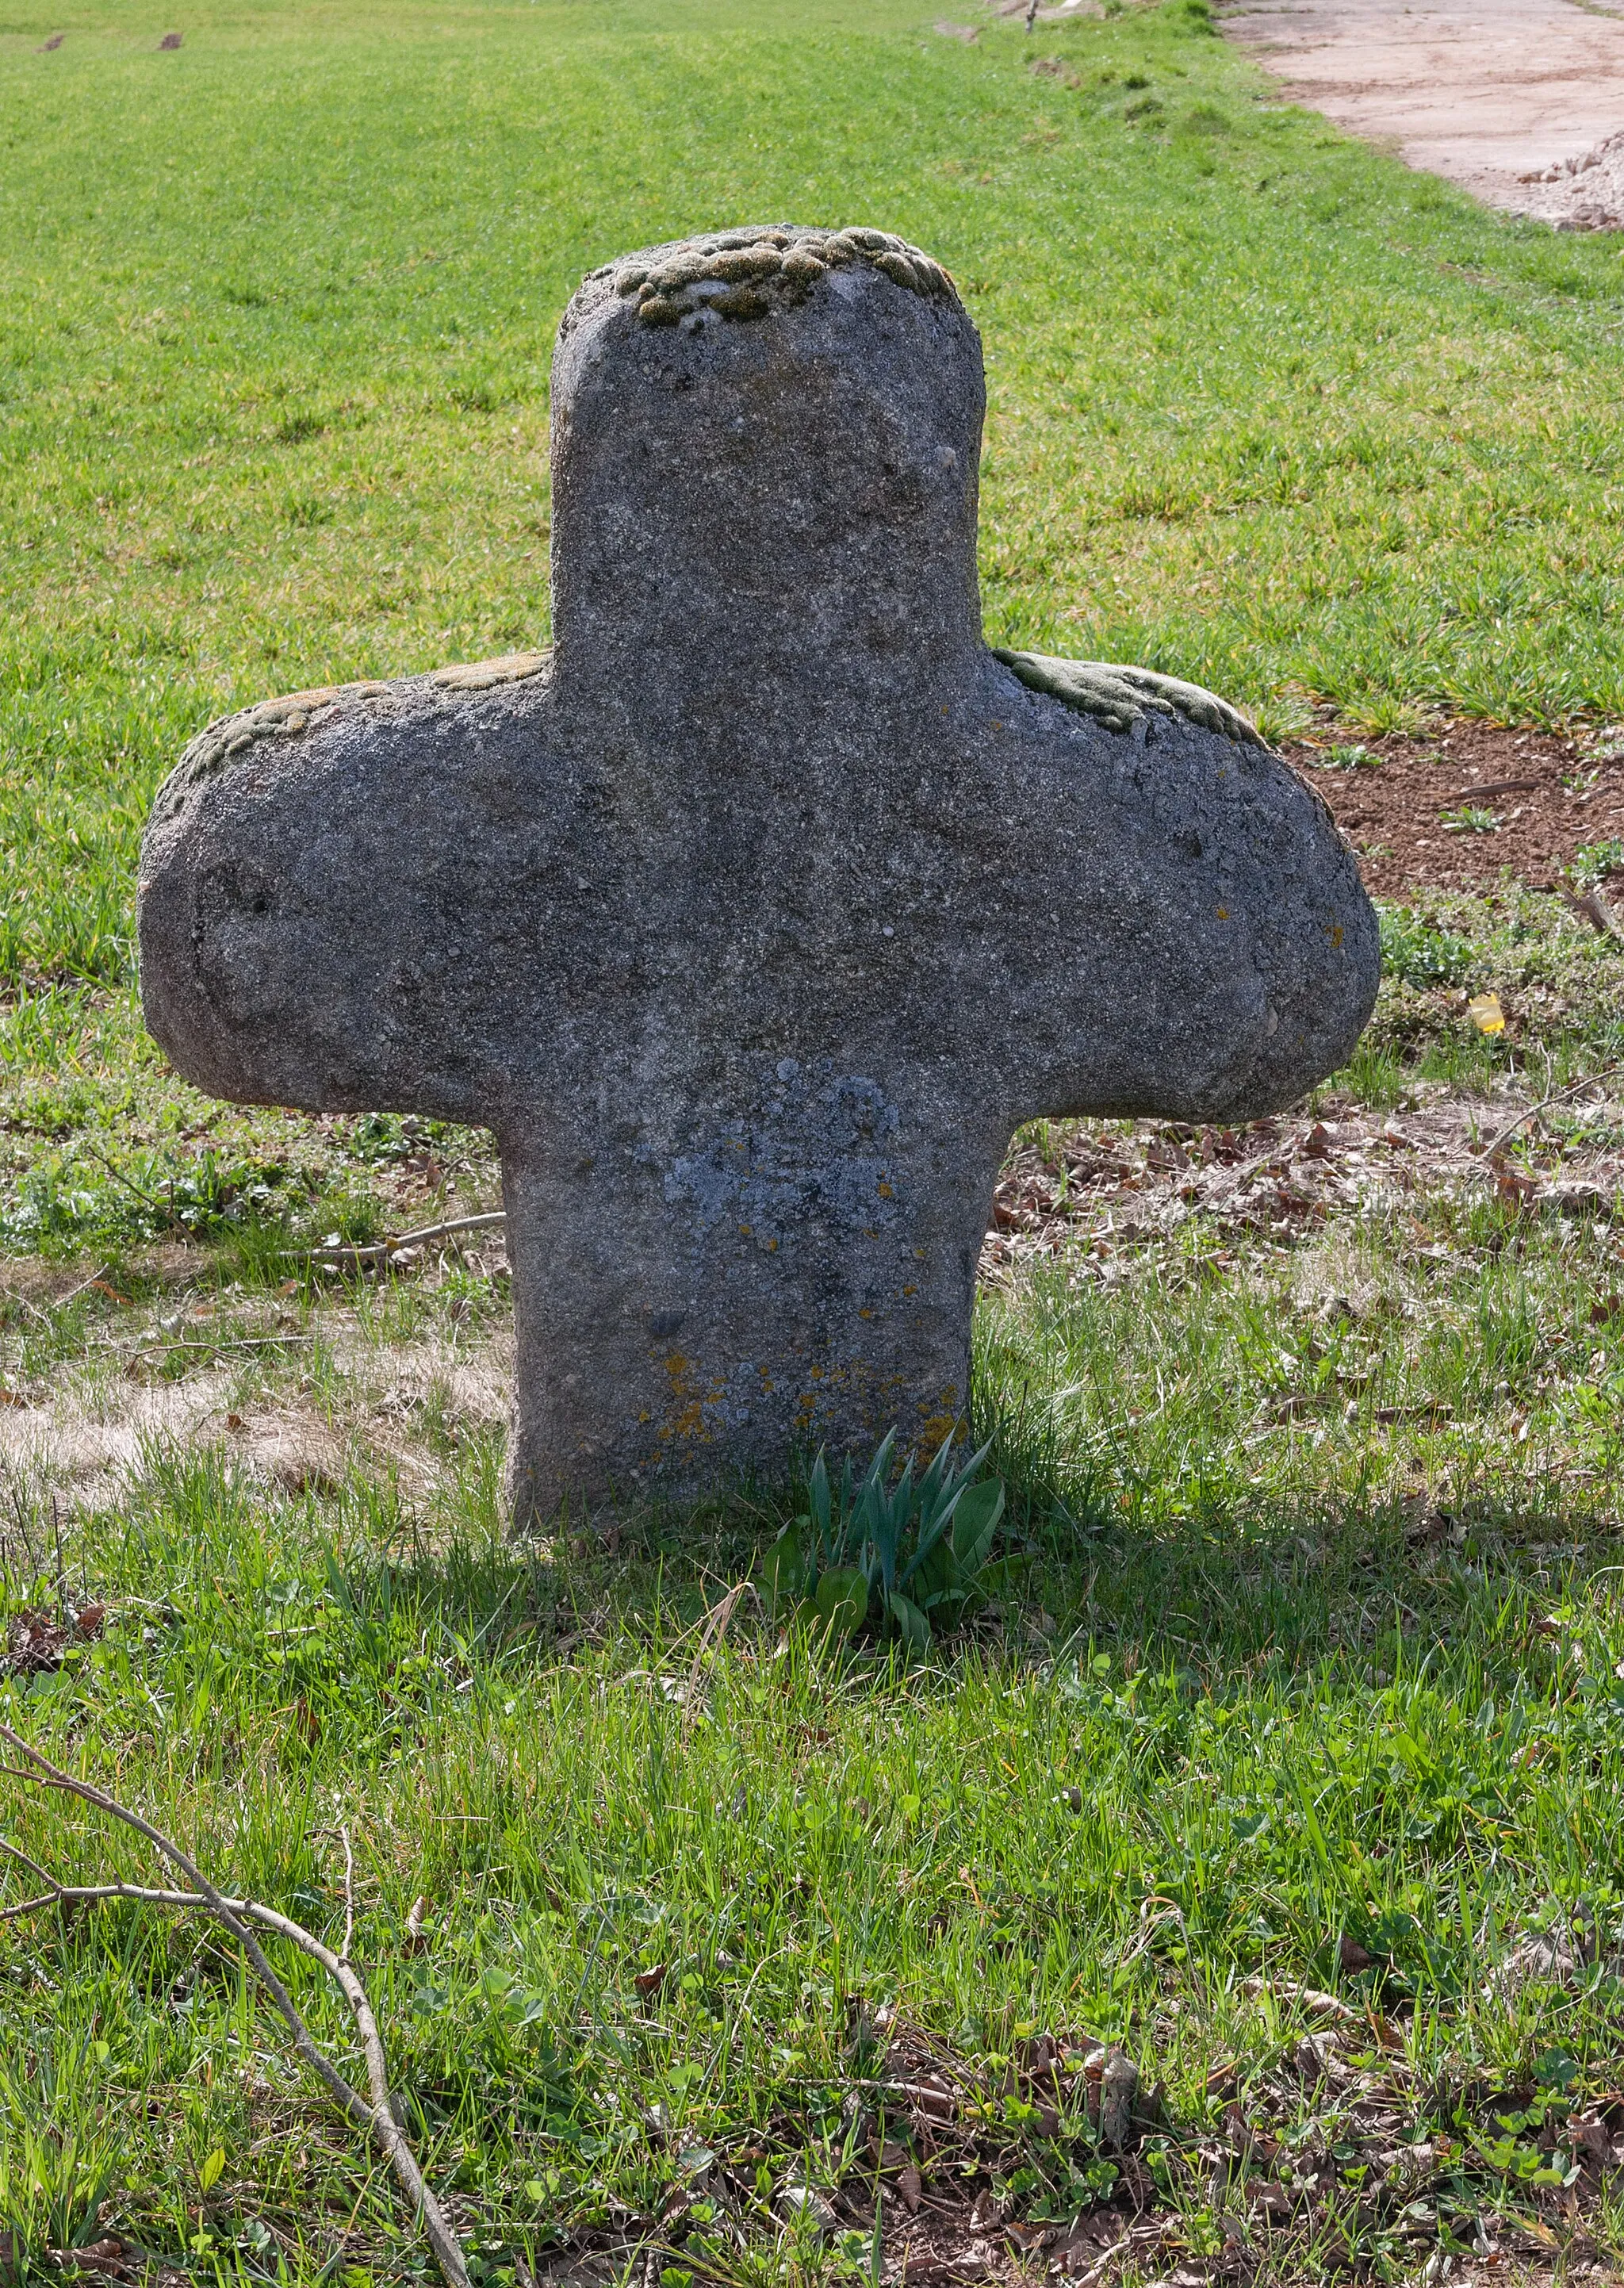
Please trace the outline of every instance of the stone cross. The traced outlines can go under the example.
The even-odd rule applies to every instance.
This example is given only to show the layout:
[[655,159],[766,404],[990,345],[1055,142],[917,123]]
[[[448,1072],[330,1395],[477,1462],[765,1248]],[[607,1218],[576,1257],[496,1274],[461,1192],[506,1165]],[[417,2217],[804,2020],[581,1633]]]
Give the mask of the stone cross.
[[1329,813],[1233,711],[1190,686],[1133,671],[989,650],[981,637],[976,567],[978,455],[985,397],[978,333],[943,271],[882,232],[751,228],[666,245],[593,273],[562,319],[552,385],[554,648],[408,679],[309,690],[231,717],[195,739],[157,798],[142,853],[139,944],[147,1021],[183,1075],[217,1095],[334,1112],[387,1108],[488,1124],[500,1144],[518,1329],[509,1493],[520,1524],[575,1501],[781,1471],[798,1450],[869,1448],[890,1425],[927,1448],[966,1419],[972,1290],[995,1176],[1012,1131],[1034,1116],[1153,1114],[1226,1122],[1280,1109],[1347,1056],[1369,1012],[1379,971],[1375,918]]

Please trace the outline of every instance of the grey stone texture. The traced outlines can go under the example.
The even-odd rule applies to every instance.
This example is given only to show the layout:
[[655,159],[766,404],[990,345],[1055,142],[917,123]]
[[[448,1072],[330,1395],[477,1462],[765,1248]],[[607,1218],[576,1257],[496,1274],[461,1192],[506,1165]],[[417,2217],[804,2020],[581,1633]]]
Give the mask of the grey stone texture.
[[1232,708],[1190,686],[1135,670],[988,650],[981,637],[976,569],[977,473],[984,398],[978,338],[945,272],[884,234],[766,228],[713,234],[614,263],[586,279],[561,322],[553,370],[553,648],[430,675],[299,693],[228,719],[195,739],[158,797],[143,845],[141,981],[147,1022],[182,1074],[218,1095],[325,1110],[396,1108],[489,1124],[501,1149],[519,1336],[509,1487],[516,1521],[638,1488],[688,1493],[816,1446],[867,1450],[890,1425],[928,1446],[966,1415],[971,1293],[995,1175],[1012,1130],[1034,1116],[1152,1114],[1230,1121],[1280,1109],[1347,1057],[1369,1013],[1379,973],[1376,920],[1330,814]]

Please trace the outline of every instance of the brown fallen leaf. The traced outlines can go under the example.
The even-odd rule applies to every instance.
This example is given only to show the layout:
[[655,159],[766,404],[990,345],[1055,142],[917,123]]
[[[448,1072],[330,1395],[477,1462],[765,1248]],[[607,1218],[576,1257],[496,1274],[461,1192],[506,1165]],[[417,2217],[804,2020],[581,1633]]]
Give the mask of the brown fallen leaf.
[[85,2271],[118,2276],[125,2275],[130,2269],[133,2254],[120,2239],[109,2237],[75,2248],[51,2252],[58,2268],[65,2271]]
[[1123,2054],[1117,2052],[1105,2065],[1102,2079],[1099,2120],[1100,2144],[1107,2151],[1119,2152],[1128,2144],[1131,2133],[1134,2101],[1139,2090],[1140,2076],[1137,2065]]
[[922,2197],[922,2181],[919,2169],[911,2161],[905,2164],[900,2170],[897,2180],[898,2190],[904,2205],[910,2215],[918,2213]]
[[1566,2130],[1566,2140],[1576,2157],[1598,2173],[1609,2171],[1613,2165],[1612,2141],[1606,2124],[1595,2117],[1570,2119]]
[[1361,2023],[1361,2014],[1336,1996],[1281,1980],[1270,1981],[1254,1976],[1243,1982],[1243,1990],[1253,1998],[1261,1998],[1271,1992],[1277,2000],[1295,2003],[1310,2015],[1344,2023]]
[[1540,1186],[1537,1178],[1503,1165],[1494,1168],[1494,1183],[1496,1195],[1504,1205],[1518,1210],[1538,1195]]
[[1603,934],[1615,938],[1624,938],[1624,922],[1598,886],[1569,899],[1570,907],[1580,915]]
[[1289,2219],[1293,2210],[1291,2197],[1284,2186],[1270,2181],[1256,2181],[1247,2187],[1248,2205],[1262,2216],[1270,2220]]
[[424,1951],[430,1942],[424,1926],[430,1909],[430,1902],[426,1895],[417,1895],[410,1907],[406,1921],[403,1942],[404,1950],[414,1954]]
[[75,1619],[75,1630],[83,1640],[92,1641],[99,1637],[105,1626],[107,1609],[104,1603],[97,1601],[88,1604],[78,1612]]
[[668,1974],[669,1965],[663,1963],[634,1975],[634,1988],[639,1995],[646,1998],[657,1994]]
[[1369,1968],[1374,1958],[1368,1950],[1347,1934],[1343,1934],[1338,1943],[1338,1955],[1340,1966],[1345,1973],[1358,1973]]

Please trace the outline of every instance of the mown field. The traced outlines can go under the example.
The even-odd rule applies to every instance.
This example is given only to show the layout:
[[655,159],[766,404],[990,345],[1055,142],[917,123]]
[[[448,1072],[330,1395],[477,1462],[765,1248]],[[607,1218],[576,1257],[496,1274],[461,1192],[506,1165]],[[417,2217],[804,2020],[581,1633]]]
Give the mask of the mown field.
[[[1119,1124],[1034,1131],[1014,1156],[978,1316],[978,1425],[1009,1492],[996,1595],[925,1658],[772,1623],[749,1596],[704,1631],[799,1498],[755,1486],[696,1516],[649,1509],[511,1545],[495,1509],[509,1325],[501,1248],[485,1234],[373,1279],[323,1268],[351,1242],[495,1203],[488,1141],[436,1124],[228,1111],[177,1083],[139,1028],[131,949],[135,838],[156,780],[211,715],[311,681],[408,671],[546,639],[548,355],[578,275],[623,248],[741,218],[879,223],[946,260],[985,334],[990,393],[981,545],[988,636],[1195,676],[1288,731],[1423,729],[1439,714],[1567,729],[1581,758],[1623,713],[1623,246],[1496,218],[1272,100],[1192,0],[960,41],[898,0],[199,5],[185,19],[101,0],[61,20],[16,1],[0,18],[0,1561],[5,1721],[178,1833],[213,1878],[352,1946],[383,2019],[398,2106],[484,2280],[970,2280],[1059,2265],[1085,2282],[1618,2276],[1624,2124],[1624,952],[1556,896],[1422,897],[1384,915],[1390,973],[1360,1056],[1294,1116],[1246,1137]],[[0,2276],[60,2278],[63,2249],[99,2247],[103,2276],[306,2284],[427,2277],[432,2265],[392,2184],[297,2062],[234,1949],[200,1924],[118,1903],[0,1920]],[[155,1881],[152,1852],[89,1811],[5,1780],[0,1835],[61,1882]],[[1117,2045],[1142,2076],[1132,2134],[1106,2137],[1080,2067],[1042,2082],[1047,2034],[1077,2058]],[[313,1970],[276,1955],[322,2039],[355,2070],[345,2014]],[[1507,1027],[1480,1033],[1466,1004],[1493,991]],[[41,1888],[13,1858],[0,1914]],[[1491,1157],[1518,1111],[1568,1090]]]

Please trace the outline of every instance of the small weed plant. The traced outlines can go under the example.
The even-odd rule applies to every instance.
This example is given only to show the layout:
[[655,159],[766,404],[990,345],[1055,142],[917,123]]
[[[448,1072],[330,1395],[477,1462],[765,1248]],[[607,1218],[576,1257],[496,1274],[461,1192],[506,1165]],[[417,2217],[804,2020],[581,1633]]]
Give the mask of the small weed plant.
[[1576,852],[1570,871],[1572,878],[1581,891],[1592,889],[1605,882],[1612,873],[1624,871],[1624,838],[1613,837],[1596,844],[1582,847]]
[[1475,951],[1471,941],[1424,918],[1408,907],[1386,909],[1380,918],[1383,971],[1418,989],[1461,984],[1472,965]]

